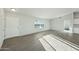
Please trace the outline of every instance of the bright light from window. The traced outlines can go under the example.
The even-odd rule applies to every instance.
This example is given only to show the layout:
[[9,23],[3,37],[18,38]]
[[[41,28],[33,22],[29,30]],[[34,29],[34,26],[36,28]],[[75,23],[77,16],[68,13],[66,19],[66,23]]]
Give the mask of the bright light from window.
[[35,28],[40,28],[40,29],[44,28],[44,24],[42,20],[41,19],[37,19],[37,21],[36,19],[34,24]]
[[11,8],[11,11],[15,12],[16,10],[17,9]]

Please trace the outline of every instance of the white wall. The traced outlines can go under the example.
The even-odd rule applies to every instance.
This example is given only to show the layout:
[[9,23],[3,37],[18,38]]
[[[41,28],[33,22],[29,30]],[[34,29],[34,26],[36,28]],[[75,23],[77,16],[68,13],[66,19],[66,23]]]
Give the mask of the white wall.
[[38,29],[34,27],[34,21],[35,23],[36,19],[40,19],[35,17],[30,16],[26,15],[28,16],[24,15],[19,15],[19,20],[20,24],[19,22],[20,26],[20,35],[24,35],[33,33],[42,31],[50,29],[49,28],[49,20],[43,19],[42,18],[44,25],[45,23],[45,27],[41,29]]
[[5,32],[5,38],[7,38],[17,36],[19,35],[19,27],[18,29],[19,25],[19,20],[16,14],[15,13],[11,13],[7,12],[6,13],[5,19],[6,17],[5,22],[6,22],[5,25],[6,23]]
[[39,18],[27,15],[16,13],[7,12],[6,15],[6,26],[5,30],[6,28],[5,34],[5,38],[10,38],[11,37],[25,35],[33,33],[42,31],[52,29],[52,30],[56,30],[59,31],[64,32],[64,29],[65,25],[68,25],[70,29],[69,33],[70,32],[72,32],[72,30],[73,24],[72,26],[73,20],[73,15],[71,14],[66,15],[61,17],[62,18],[51,19],[50,21],[47,19],[42,19],[44,24],[45,24],[45,27],[41,29],[38,29],[34,27],[34,23],[36,19],[40,19]]
[[4,12],[2,8],[0,8],[0,48],[1,48],[4,38]]
[[6,26],[5,30],[6,28],[5,34],[5,38],[8,38],[18,36],[25,35],[33,33],[42,31],[50,29],[49,28],[49,20],[43,19],[42,19],[45,25],[46,26],[42,29],[37,29],[34,27],[34,23],[36,19],[40,19],[35,17],[22,14],[10,12],[6,12]]
[[52,19],[51,22],[51,28],[52,30],[63,31],[64,29],[64,20],[62,19]]
[[70,29],[69,33],[70,32],[72,32],[73,24],[73,15],[71,14],[67,14],[69,15],[62,16],[62,17],[50,20],[51,25],[51,29],[54,30],[55,30],[59,31],[64,32],[64,29],[66,25],[68,25]]

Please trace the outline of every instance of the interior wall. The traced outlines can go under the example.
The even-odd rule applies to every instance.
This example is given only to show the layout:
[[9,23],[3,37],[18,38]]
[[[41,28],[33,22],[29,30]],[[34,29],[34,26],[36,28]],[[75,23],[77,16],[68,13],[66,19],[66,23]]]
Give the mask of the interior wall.
[[50,29],[49,28],[49,20],[43,19],[42,19],[45,25],[45,27],[41,29],[37,29],[34,27],[34,23],[36,19],[40,19],[39,18],[27,15],[21,14],[17,13],[19,14],[15,13],[9,12],[6,12],[6,26],[5,30],[6,28],[5,35],[5,39],[8,38],[14,37],[17,36],[25,35],[38,32],[46,30]]
[[24,15],[19,15],[19,20],[20,24],[19,22],[20,26],[20,35],[24,35],[34,33],[46,30],[49,30],[49,20],[43,19],[42,20],[42,21],[44,24],[45,25],[44,28],[40,29],[34,27],[34,22],[35,24],[36,19],[40,19],[35,17],[30,16],[26,15],[28,16]]
[[4,11],[1,7],[0,9],[0,48],[1,48],[4,38]]
[[79,12],[75,12],[74,14],[73,12],[74,19],[74,23],[73,26],[74,24],[73,28],[73,32],[79,34]]
[[72,32],[72,26],[73,28],[72,22],[73,24],[72,20],[73,22],[73,15],[71,14],[66,15],[58,18],[52,19],[49,21],[48,19],[44,19],[40,18],[41,19],[42,19],[45,26],[43,27],[45,28],[39,29],[38,29],[34,27],[34,23],[36,19],[40,19],[39,18],[31,16],[22,14],[17,13],[19,14],[12,12],[6,12],[6,26],[5,30],[6,28],[5,35],[5,39],[8,38],[18,36],[25,35],[38,32],[51,29],[54,30],[61,31],[62,32],[66,32],[64,31],[65,25],[68,25],[70,29],[68,32]]
[[16,14],[16,13],[5,12],[7,13],[4,15],[6,15],[5,18],[5,25],[6,23],[5,30],[5,38],[7,38],[17,36],[19,35],[19,27],[18,29],[19,25],[19,20]]
[[74,33],[75,33],[79,34],[79,18],[75,19],[74,20],[74,30],[73,28]]
[[[50,20],[51,26],[50,28],[53,30],[56,30],[62,32],[68,32],[72,33],[73,23],[73,14],[69,14],[58,18],[52,19]],[[67,24],[70,30],[66,31],[65,29],[64,31],[65,27],[66,25],[67,27]]]
[[62,19],[52,19],[51,22],[51,28],[52,30],[63,31],[64,29],[64,20]]

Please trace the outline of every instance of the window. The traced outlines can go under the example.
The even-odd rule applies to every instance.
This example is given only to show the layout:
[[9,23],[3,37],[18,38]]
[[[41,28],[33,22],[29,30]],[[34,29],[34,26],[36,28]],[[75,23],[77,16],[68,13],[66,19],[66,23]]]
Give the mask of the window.
[[36,21],[35,19],[34,27],[37,28],[41,28],[39,29],[44,28],[44,25],[43,20],[39,19],[37,19]]

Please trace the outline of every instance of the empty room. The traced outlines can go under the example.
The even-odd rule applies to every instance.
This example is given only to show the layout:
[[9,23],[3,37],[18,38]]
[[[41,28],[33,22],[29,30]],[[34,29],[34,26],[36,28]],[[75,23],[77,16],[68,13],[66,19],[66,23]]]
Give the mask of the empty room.
[[77,8],[0,8],[0,51],[79,51],[79,9]]

